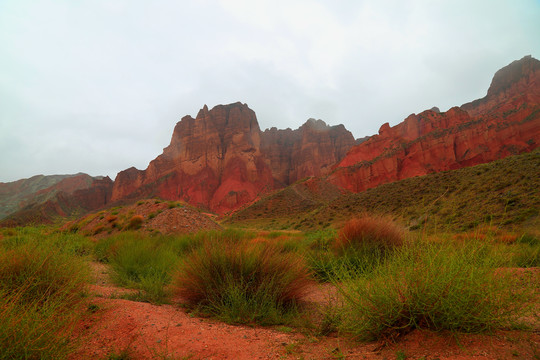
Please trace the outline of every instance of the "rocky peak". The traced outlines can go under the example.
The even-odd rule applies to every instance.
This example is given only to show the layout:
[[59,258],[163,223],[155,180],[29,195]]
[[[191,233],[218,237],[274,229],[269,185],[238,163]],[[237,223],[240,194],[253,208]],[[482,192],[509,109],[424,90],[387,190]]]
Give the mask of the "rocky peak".
[[476,116],[494,111],[501,112],[510,111],[527,103],[532,103],[536,104],[540,102],[540,61],[529,55],[506,66],[496,72],[492,80],[491,84],[485,97],[460,106],[471,115]]
[[351,149],[330,177],[330,181],[345,188],[358,192],[389,182],[439,171],[451,170],[496,160],[511,155],[530,151],[539,146],[540,130],[540,62],[530,56],[514,62],[498,71],[494,77],[486,97],[458,107],[454,107],[445,112],[440,112],[435,109],[427,110],[419,114],[412,114],[399,124],[392,127],[387,123],[382,125],[378,134]]
[[310,129],[314,131],[328,131],[330,130],[330,126],[326,124],[323,120],[310,118],[301,126],[307,128],[305,129]]
[[493,78],[487,94],[488,97],[497,95],[502,92],[505,92],[511,89],[513,85],[515,85],[522,81],[527,82],[535,76],[531,77],[534,73],[540,71],[540,61],[537,60],[530,55],[528,55],[519,60],[514,61],[510,64],[502,68],[496,72]]
[[311,118],[296,130],[287,129],[281,130],[274,128],[262,132],[261,143],[261,150],[269,160],[272,171],[277,181],[283,185],[289,185],[300,179],[310,176],[320,176],[329,172],[332,166],[338,163],[355,143],[354,137],[343,125],[329,126],[324,121]]
[[163,153],[150,163],[147,169],[142,171],[132,168],[119,173],[114,184],[113,200],[154,196],[172,200],[181,199],[195,205],[220,213],[227,212],[253,200],[264,193],[307,176],[318,176],[326,173],[343,157],[355,141],[352,135],[343,125],[330,126],[321,120],[310,119],[297,130],[272,128],[261,132],[254,112],[245,104],[238,102],[227,105],[218,105],[209,110],[206,105],[199,111],[196,118],[185,116],[176,124],[169,146],[164,149]]
[[190,116],[185,116],[175,126],[170,144],[161,155],[151,162],[146,170],[140,172],[134,169],[119,173],[115,182],[113,200],[129,197],[156,196],[166,199],[174,200],[183,199],[195,205],[219,212],[227,211],[253,199],[266,187],[274,188],[271,172],[260,153],[260,129],[254,112],[247,105],[238,102],[233,104],[216,106],[209,111],[206,105],[199,111],[195,119]]

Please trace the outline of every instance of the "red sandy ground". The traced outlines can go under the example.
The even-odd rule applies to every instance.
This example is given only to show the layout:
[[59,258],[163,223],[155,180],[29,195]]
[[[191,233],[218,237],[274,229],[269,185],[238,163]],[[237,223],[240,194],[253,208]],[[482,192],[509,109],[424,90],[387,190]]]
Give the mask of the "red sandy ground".
[[[107,359],[110,354],[119,354],[126,349],[131,359],[328,359],[404,359],[403,354],[409,359],[439,360],[500,359],[540,359],[540,329],[526,332],[518,331],[501,331],[491,335],[460,335],[456,337],[448,333],[435,333],[428,331],[414,331],[405,336],[397,343],[384,346],[379,343],[361,343],[334,335],[317,337],[284,327],[255,327],[227,325],[216,320],[193,317],[177,304],[156,306],[151,304],[113,298],[128,290],[113,287],[108,280],[108,268],[101,264],[93,264],[97,283],[91,286],[90,303],[99,306],[99,310],[84,320],[77,329],[81,344],[80,350],[72,355],[71,359]],[[307,300],[314,306],[322,306],[329,301],[333,301],[332,288],[328,286],[316,287]]]

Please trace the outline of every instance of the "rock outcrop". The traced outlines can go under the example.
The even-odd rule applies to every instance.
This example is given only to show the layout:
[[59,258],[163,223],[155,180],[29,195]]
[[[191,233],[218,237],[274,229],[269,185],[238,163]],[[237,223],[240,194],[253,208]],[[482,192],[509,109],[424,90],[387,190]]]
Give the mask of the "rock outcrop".
[[262,151],[269,160],[273,175],[280,185],[289,185],[303,178],[313,176],[321,176],[327,174],[335,164],[345,156],[347,152],[355,143],[354,136],[342,125],[330,126],[321,120],[310,119],[297,130],[286,129],[281,131],[274,127],[263,132],[261,145]]
[[352,148],[329,177],[330,182],[355,192],[359,192],[384,183],[440,171],[451,170],[496,160],[511,155],[531,151],[540,145],[540,61],[530,57],[526,57],[498,71],[494,77],[486,97],[441,113],[434,109],[411,115],[398,125],[390,127],[388,123],[381,126],[379,134]]
[[354,143],[354,137],[342,125],[331,127],[320,120],[309,120],[297,130],[278,130],[274,128],[261,132],[254,112],[245,104],[235,103],[227,105],[219,105],[210,110],[206,106],[200,110],[196,118],[187,115],[176,124],[170,144],[144,171],[131,168],[119,173],[115,181],[112,197],[113,201],[129,198],[139,198],[155,196],[170,200],[183,200],[193,205],[221,213],[233,210],[256,199],[259,195],[291,183],[301,178],[326,174],[345,154]]
[[196,206],[223,212],[234,208],[253,199],[260,193],[274,186],[271,171],[260,150],[260,129],[254,112],[245,105],[238,103],[227,105],[219,105],[210,110],[205,106],[199,112],[196,119],[186,115],[176,124],[170,144],[163,153],[151,162],[146,170],[140,171],[133,168],[118,173],[113,190],[113,200],[154,196],[171,200],[184,200]]

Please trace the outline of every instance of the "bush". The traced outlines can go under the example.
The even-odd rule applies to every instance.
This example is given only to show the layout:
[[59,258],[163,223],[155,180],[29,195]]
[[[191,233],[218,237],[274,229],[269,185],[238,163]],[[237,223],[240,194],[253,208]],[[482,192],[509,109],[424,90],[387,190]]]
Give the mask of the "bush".
[[527,312],[527,302],[530,298],[528,287],[518,286],[511,274],[494,270],[504,261],[495,257],[488,244],[473,241],[463,244],[448,243],[436,244],[419,241],[408,245],[395,252],[385,263],[381,264],[370,273],[357,276],[337,284],[346,302],[343,328],[363,340],[395,338],[416,328],[468,332],[480,332],[515,326],[519,318]]
[[132,216],[127,226],[127,229],[136,230],[140,228],[141,227],[144,220],[143,216],[139,215],[136,215]]
[[20,301],[33,301],[37,299],[46,298],[62,295],[66,293],[81,293],[87,274],[83,270],[84,266],[80,260],[67,253],[62,253],[54,248],[47,249],[46,247],[32,244],[25,244],[12,249],[0,251],[0,288],[5,291],[14,292],[24,289],[20,294]]
[[[323,233],[309,236],[314,240],[310,248],[318,251],[307,256],[310,267],[314,272],[318,280],[325,282],[349,274],[357,274],[369,272],[381,263],[396,248],[402,246],[405,235],[405,230],[388,217],[376,217],[367,215],[362,217],[352,219],[347,222],[335,238],[333,230],[328,230]],[[332,251],[328,251],[333,238]]]
[[256,244],[234,238],[226,241],[207,240],[201,248],[193,252],[186,258],[174,279],[174,284],[177,294],[182,296],[190,305],[230,323],[247,323],[274,324],[283,323],[288,315],[294,314],[310,282],[308,272],[301,258],[293,253],[283,253],[276,247],[263,244]]
[[166,287],[170,282],[172,269],[174,269],[179,257],[173,252],[165,238],[160,238],[131,233],[125,233],[118,236],[102,240],[96,246],[96,257],[103,261],[108,261],[114,271],[113,280],[120,285],[142,290],[143,292],[137,299],[154,303],[160,303],[165,302],[167,295]]
[[[88,269],[82,258],[74,256],[70,251],[61,251],[50,241],[23,236],[19,239],[20,243],[7,249],[0,247],[0,359],[62,359],[67,357],[74,347],[72,333],[84,310],[82,293],[88,276]],[[58,243],[62,241],[54,239]]]
[[345,223],[344,227],[340,231],[336,240],[335,247],[338,252],[343,252],[350,248],[361,249],[367,248],[372,249],[379,249],[383,252],[402,245],[405,233],[404,229],[388,217],[366,215],[361,217],[352,219]]
[[116,215],[108,215],[106,218],[105,217],[106,221],[110,223],[115,222],[118,218],[118,216]]

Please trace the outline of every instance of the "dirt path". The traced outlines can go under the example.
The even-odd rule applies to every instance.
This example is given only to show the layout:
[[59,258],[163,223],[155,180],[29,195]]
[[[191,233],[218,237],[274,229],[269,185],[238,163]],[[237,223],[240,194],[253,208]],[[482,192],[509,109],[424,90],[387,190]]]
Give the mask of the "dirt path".
[[[129,354],[129,359],[338,359],[450,359],[454,360],[479,359],[530,359],[539,358],[540,332],[499,332],[493,336],[481,335],[462,335],[457,339],[450,334],[425,331],[413,331],[396,344],[392,344],[378,351],[379,343],[360,343],[334,335],[317,337],[285,327],[266,328],[228,325],[215,320],[193,317],[177,304],[156,306],[151,304],[118,299],[118,295],[130,290],[121,289],[112,285],[108,276],[108,267],[102,264],[93,264],[96,283],[90,286],[90,303],[94,312],[81,323],[78,332],[82,340],[80,351],[74,354],[70,359],[112,359],[111,355]],[[331,287],[326,286],[314,291],[308,300],[313,302],[313,306],[323,306],[325,301],[333,298],[326,295],[332,293]]]

